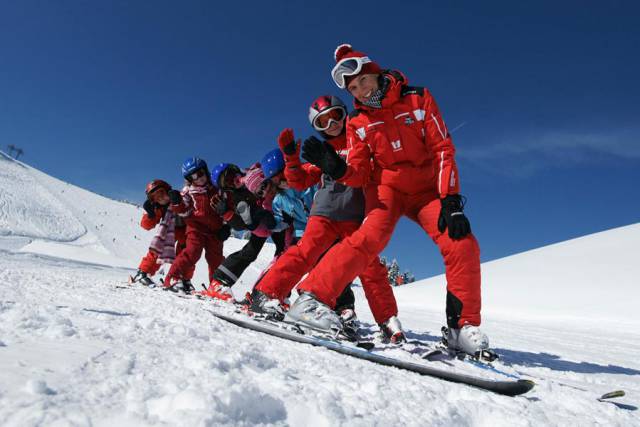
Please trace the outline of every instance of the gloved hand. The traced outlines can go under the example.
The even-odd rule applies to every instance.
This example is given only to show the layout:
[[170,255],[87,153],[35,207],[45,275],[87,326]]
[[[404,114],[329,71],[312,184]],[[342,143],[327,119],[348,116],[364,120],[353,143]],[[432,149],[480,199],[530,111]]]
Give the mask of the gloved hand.
[[175,190],[170,190],[168,193],[169,198],[172,205],[177,205],[181,203],[182,201],[182,197],[179,191]]
[[143,204],[143,208],[150,219],[154,219],[155,217],[155,205],[151,200],[147,199]]
[[294,138],[294,134],[292,129],[288,128],[282,130],[278,138],[278,144],[282,152],[286,155],[295,155],[298,147]]
[[216,233],[216,238],[221,241],[225,241],[226,240],[230,237],[231,233],[231,228],[228,224],[224,224]]
[[294,222],[294,218],[287,213],[286,212],[282,212],[283,222],[288,223],[286,224],[292,225]]
[[223,216],[227,211],[227,205],[225,195],[217,193],[219,194],[216,194],[210,198],[210,203],[211,207],[215,210],[218,215]]
[[453,195],[447,195],[445,198],[441,199],[441,209],[438,221],[438,229],[442,234],[447,228],[449,237],[455,240],[461,239],[471,233],[471,229],[469,221],[463,213],[464,204],[460,195],[457,194]]
[[347,167],[346,163],[336,152],[333,147],[326,143],[321,141],[313,135],[305,140],[302,150],[302,158],[318,167],[324,172],[336,180],[340,179],[346,173]]
[[271,212],[264,209],[258,209],[254,216],[254,221],[258,224],[263,223],[270,231],[277,226],[277,222],[274,216]]

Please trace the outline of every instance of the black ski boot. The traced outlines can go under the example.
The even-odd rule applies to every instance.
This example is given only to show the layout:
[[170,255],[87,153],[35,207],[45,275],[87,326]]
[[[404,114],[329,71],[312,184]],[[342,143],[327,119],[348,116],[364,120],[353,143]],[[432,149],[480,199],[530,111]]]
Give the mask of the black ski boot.
[[136,274],[136,275],[131,278],[131,283],[135,283],[138,282],[145,286],[151,287],[155,287],[156,285],[154,281],[147,275],[147,273],[139,269]]
[[359,322],[353,306],[344,307],[336,308],[335,312],[339,315],[343,324],[344,328],[348,333],[348,334],[353,336],[357,336],[359,328]]
[[254,289],[247,300],[250,301],[249,310],[254,313],[262,314],[271,319],[278,321],[282,321],[285,315],[285,311],[282,306],[279,300],[274,298],[271,298],[261,291]]
[[193,294],[193,293],[195,290],[195,288],[192,283],[189,279],[183,279],[182,282],[182,292],[183,292],[188,295]]

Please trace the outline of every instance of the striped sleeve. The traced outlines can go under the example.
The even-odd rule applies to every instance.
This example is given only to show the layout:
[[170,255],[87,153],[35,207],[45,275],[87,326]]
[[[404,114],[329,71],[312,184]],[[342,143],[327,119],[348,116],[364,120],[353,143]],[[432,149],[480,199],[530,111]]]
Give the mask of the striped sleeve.
[[424,100],[423,107],[425,114],[424,120],[426,145],[433,150],[436,161],[435,165],[436,169],[437,186],[440,197],[443,198],[449,194],[455,194],[459,193],[459,183],[457,166],[454,159],[455,153],[455,148],[448,130],[437,105],[434,99],[426,88],[423,96]]

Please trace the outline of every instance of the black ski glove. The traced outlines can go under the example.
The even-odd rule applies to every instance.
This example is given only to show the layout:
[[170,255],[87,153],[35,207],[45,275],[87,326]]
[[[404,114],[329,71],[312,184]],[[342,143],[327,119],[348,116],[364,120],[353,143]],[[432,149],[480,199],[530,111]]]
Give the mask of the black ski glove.
[[447,195],[445,198],[441,199],[441,209],[438,221],[438,229],[442,234],[447,228],[449,237],[455,240],[461,239],[471,233],[471,229],[469,221],[463,213],[464,204],[461,196],[456,194],[457,195]]
[[305,140],[302,150],[302,158],[318,167],[324,172],[336,180],[340,179],[346,173],[347,165],[345,161],[339,156],[331,145],[321,141],[313,135]]
[[170,190],[168,193],[169,198],[172,205],[177,205],[181,203],[182,199],[182,197],[179,191],[175,190]]
[[231,229],[229,225],[225,224],[216,232],[216,236],[218,240],[223,241],[227,240],[230,237],[231,233]]
[[270,230],[276,227],[277,223],[273,214],[265,209],[258,209],[254,216],[254,220],[256,224],[262,223]]
[[210,200],[210,204],[213,209],[215,210],[218,215],[222,216],[228,211],[227,206],[226,197],[222,194],[217,194],[213,196],[212,196]]
[[294,223],[294,219],[292,216],[285,212],[282,212],[283,222],[288,224],[291,225]]
[[154,219],[155,217],[155,204],[150,200],[146,200],[143,205],[143,208],[147,214],[147,215],[150,219]]

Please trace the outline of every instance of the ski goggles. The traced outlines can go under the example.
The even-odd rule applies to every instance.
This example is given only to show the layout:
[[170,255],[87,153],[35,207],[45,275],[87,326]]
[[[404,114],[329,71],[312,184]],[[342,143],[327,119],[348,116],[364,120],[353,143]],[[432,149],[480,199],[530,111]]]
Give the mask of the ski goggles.
[[330,128],[333,123],[341,123],[345,119],[346,115],[345,109],[341,106],[335,106],[331,107],[320,113],[314,118],[313,125],[314,129],[318,131],[324,131]]
[[206,175],[206,171],[203,169],[199,169],[190,175],[189,176],[189,181],[193,182],[194,181],[201,177]]
[[372,62],[369,57],[358,57],[346,58],[338,62],[331,72],[332,77],[337,86],[342,89],[346,89],[346,77],[353,76],[359,74],[365,64]]

